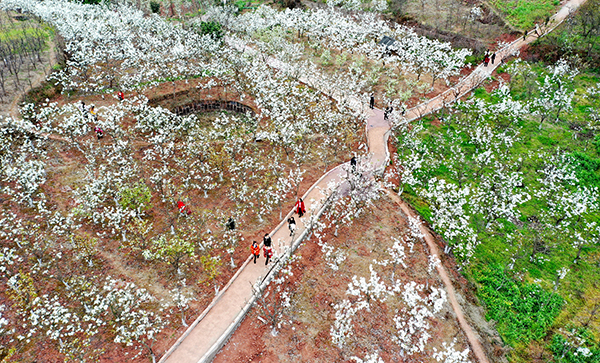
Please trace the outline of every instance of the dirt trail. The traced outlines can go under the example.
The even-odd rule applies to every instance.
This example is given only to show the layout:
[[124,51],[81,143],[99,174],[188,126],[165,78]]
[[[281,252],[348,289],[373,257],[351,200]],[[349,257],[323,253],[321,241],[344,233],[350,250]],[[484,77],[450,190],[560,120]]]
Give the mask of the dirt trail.
[[[479,362],[484,363],[490,363],[486,355],[477,335],[473,330],[467,321],[464,315],[461,307],[457,300],[455,291],[452,282],[444,265],[440,263],[435,267],[440,276],[444,284],[451,305],[456,315],[460,325],[467,338],[472,351]],[[394,192],[386,190],[389,197],[400,206],[401,209],[406,215],[419,220],[419,228],[429,248],[430,255],[440,260],[440,254],[433,236],[427,227],[408,205]]]

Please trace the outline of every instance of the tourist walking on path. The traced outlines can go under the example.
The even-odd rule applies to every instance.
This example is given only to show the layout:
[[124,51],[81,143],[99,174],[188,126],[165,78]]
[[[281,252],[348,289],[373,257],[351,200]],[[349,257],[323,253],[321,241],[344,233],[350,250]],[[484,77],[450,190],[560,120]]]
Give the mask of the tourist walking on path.
[[296,212],[301,218],[306,212],[305,205],[301,197],[296,203],[295,208],[296,208]]
[[387,106],[384,112],[384,120],[388,120],[389,119],[389,115],[393,112],[393,108],[392,106],[388,106],[388,108]]
[[374,93],[372,93],[370,97],[370,108],[373,109],[374,109]]
[[293,216],[288,219],[288,226],[290,231],[290,235],[291,237],[294,233],[296,228],[296,223],[294,218]]
[[254,258],[254,264],[256,264],[256,260],[260,257],[260,248],[257,242],[255,241],[254,240],[251,246],[251,251]]
[[484,57],[484,66],[487,67],[490,59],[488,55],[486,54]]
[[271,247],[272,243],[271,237],[267,234],[266,233],[263,239],[263,242],[264,246],[269,247]]
[[121,91],[119,91],[117,95],[119,100],[122,101],[124,100],[124,93]]
[[355,156],[353,156],[350,161],[350,165],[351,165],[352,172],[356,172],[357,160]]
[[494,64],[496,56],[496,53],[493,53],[491,56],[491,63]]
[[263,248],[264,252],[264,256],[266,259],[265,264],[266,266],[273,255],[273,252],[271,247],[264,246]]

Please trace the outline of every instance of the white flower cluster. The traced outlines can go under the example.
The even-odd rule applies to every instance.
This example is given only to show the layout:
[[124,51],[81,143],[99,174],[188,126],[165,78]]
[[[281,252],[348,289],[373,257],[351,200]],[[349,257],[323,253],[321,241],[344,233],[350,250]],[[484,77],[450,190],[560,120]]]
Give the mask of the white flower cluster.
[[[355,298],[346,299],[335,305],[335,320],[330,332],[333,343],[340,347],[344,346],[353,335],[354,318],[362,310],[370,311],[371,303],[384,303],[397,294],[401,296],[403,305],[398,314],[393,318],[396,329],[393,339],[402,349],[404,354],[410,355],[423,351],[432,335],[428,332],[431,327],[429,320],[442,310],[446,301],[446,291],[431,286],[431,291],[428,295],[424,293],[426,286],[413,281],[404,285],[400,280],[393,280],[393,285],[387,286],[370,264],[370,279],[354,276],[345,293]],[[396,254],[396,250],[392,248],[390,252],[392,256]],[[399,245],[400,241],[396,240],[395,245]]]
[[429,182],[428,189],[421,192],[431,203],[433,225],[435,229],[441,232],[448,241],[455,249],[455,253],[464,259],[468,259],[472,255],[477,244],[475,232],[469,224],[470,216],[466,213],[465,208],[468,202],[467,198],[470,193],[470,188],[467,186],[460,188],[456,185],[434,177]]
[[[317,40],[326,47],[362,53],[373,59],[379,59],[381,55],[387,54],[387,62],[399,63],[406,71],[416,72],[419,76],[424,73],[429,73],[434,80],[443,79],[447,80],[450,76],[457,75],[464,64],[465,58],[472,53],[469,49],[452,50],[450,44],[428,39],[418,35],[409,28],[395,24],[391,24],[371,13],[357,13],[352,16],[346,16],[332,7],[305,11],[298,9],[279,11],[267,6],[262,6],[253,12],[248,12],[233,19],[224,20],[222,14],[215,18],[225,23],[233,30],[251,35],[258,31],[279,27],[308,35],[313,40]],[[383,46],[377,45],[383,35],[390,36],[398,40],[391,48],[395,51],[395,55],[390,55]],[[360,4],[352,1],[348,1],[349,6],[356,7]]]
[[147,344],[155,340],[157,333],[161,331],[165,324],[159,316],[153,312],[144,308],[144,306],[156,300],[144,289],[139,289],[132,283],[127,283],[123,287],[119,287],[119,281],[108,278],[103,288],[106,294],[100,305],[109,307],[113,317],[111,323],[115,331],[115,336],[114,341],[118,343],[122,343],[128,346],[137,345],[143,350],[142,344]]
[[365,357],[364,359],[359,358],[354,356],[349,359],[356,361],[354,362],[358,363],[385,363],[383,359],[378,356],[380,355],[377,352],[373,353],[368,353]]
[[0,274],[8,275],[8,265],[13,265],[22,261],[22,257],[19,256],[14,249],[7,247],[3,247],[0,251]]
[[434,352],[433,356],[437,362],[448,363],[471,363],[468,359],[469,352],[468,348],[461,352],[455,350],[454,346],[456,342],[456,337],[451,344],[443,343],[444,350],[438,352],[436,348],[433,348]]
[[7,332],[6,328],[4,328],[8,325],[9,321],[6,318],[2,316],[2,314],[5,309],[5,305],[0,305],[0,336],[4,336]]
[[373,269],[372,265],[369,265],[370,275],[369,282],[363,277],[357,278],[357,276],[353,276],[352,281],[348,286],[346,293],[347,294],[356,296],[360,298],[365,297],[368,303],[372,300],[384,302],[390,293],[384,283]]
[[[414,243],[410,242],[406,243],[405,240],[411,240],[411,238],[406,236],[400,239],[392,237],[393,245],[387,251],[391,258],[380,261],[374,261],[376,264],[384,266],[390,265],[394,266],[394,270],[397,265],[399,265],[406,269],[408,267],[405,262],[406,257],[405,248],[405,244],[409,244],[411,248],[410,252],[412,252],[412,248],[414,247]],[[395,270],[391,273],[395,274]],[[393,276],[391,280],[394,280]]]
[[570,83],[578,73],[577,69],[570,66],[566,60],[562,59],[548,69],[550,74],[546,76],[542,82],[537,82],[540,94],[534,98],[531,105],[535,113],[541,116],[542,122],[551,116],[557,121],[562,111],[569,112],[572,108],[572,101],[576,91],[570,87]]
[[472,198],[473,210],[485,216],[488,221],[492,221],[498,218],[505,218],[509,220],[516,220],[520,214],[517,208],[531,199],[530,194],[522,190],[523,182],[523,176],[521,172],[507,170],[503,162],[495,161],[493,173],[482,176],[480,183]]
[[146,82],[155,82],[162,79],[201,74],[209,69],[218,74],[218,67],[210,67],[210,53],[215,51],[219,44],[209,36],[202,36],[165,21],[156,15],[146,16],[140,11],[126,4],[119,4],[113,9],[106,5],[87,5],[70,1],[56,0],[40,2],[33,0],[9,0],[1,2],[1,9],[6,10],[20,9],[26,13],[32,14],[53,25],[66,40],[66,50],[70,55],[67,61],[67,67],[59,72],[56,78],[67,89],[78,89],[86,91],[96,91],[100,89],[118,87],[127,88]]
[[32,207],[34,203],[34,196],[38,190],[46,181],[46,152],[41,146],[40,141],[34,137],[32,123],[27,120],[16,120],[10,117],[4,118],[0,116],[0,177],[3,181],[8,182],[2,189],[2,192],[12,196],[18,203],[27,203]]
[[345,261],[347,257],[347,253],[340,249],[330,245],[325,242],[320,243],[321,249],[324,254],[324,258],[328,267],[335,271],[339,270],[340,265]]
[[399,282],[393,289],[401,294],[406,307],[401,310],[401,314],[397,315],[394,319],[397,332],[393,338],[400,346],[407,355],[411,355],[420,352],[424,351],[427,343],[431,337],[429,330],[431,327],[428,320],[441,310],[446,301],[446,292],[442,289],[431,287],[432,292],[425,297],[421,296],[426,286],[413,281],[402,286]]
[[359,0],[327,0],[327,5],[331,7],[340,6],[346,9],[358,11],[359,10],[371,10],[377,12],[384,12],[387,8],[387,1],[383,0],[373,0],[366,4]]
[[597,188],[578,185],[578,180],[575,174],[574,162],[572,158],[565,153],[558,150],[556,154],[548,155],[544,153],[539,155],[540,160],[544,160],[543,168],[537,171],[541,174],[538,180],[541,184],[541,188],[537,189],[534,196],[546,202],[548,209],[540,213],[543,220],[547,223],[558,226],[563,229],[567,229],[571,224],[574,219],[598,209],[597,202],[599,196]]

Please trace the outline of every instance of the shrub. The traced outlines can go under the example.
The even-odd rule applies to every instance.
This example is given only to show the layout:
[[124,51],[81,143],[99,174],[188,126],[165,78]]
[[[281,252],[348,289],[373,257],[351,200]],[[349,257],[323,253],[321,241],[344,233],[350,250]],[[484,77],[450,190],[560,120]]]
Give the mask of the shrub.
[[579,152],[574,152],[572,155],[575,161],[575,169],[576,175],[578,179],[582,185],[591,186],[591,187],[600,186],[600,176],[598,172],[600,168],[600,159],[596,159],[591,157],[586,154]]
[[155,1],[151,1],[150,4],[150,8],[152,13],[158,14],[160,11],[161,4],[160,3]]
[[146,210],[150,208],[151,192],[147,185],[141,181],[130,186],[124,186],[120,191],[121,197],[119,203],[122,207],[127,209],[136,210],[140,207],[140,210]]
[[553,337],[549,348],[553,353],[555,363],[595,363],[600,362],[600,347],[593,343],[594,339],[589,332],[582,328],[574,329],[568,332],[563,332],[568,336],[566,337],[562,334],[555,334]]
[[553,293],[546,291],[536,284],[531,284],[515,280],[507,275],[500,266],[486,264],[473,269],[473,276],[480,285],[477,292],[478,296],[484,301],[487,308],[487,319],[494,319],[497,323],[497,329],[506,343],[512,346],[519,344],[526,344],[531,340],[537,340],[543,338],[562,308],[563,302],[561,297]]
[[215,21],[209,21],[207,22],[201,22],[200,25],[200,31],[202,35],[209,35],[214,39],[220,39],[223,37],[223,33],[222,29],[221,24]]

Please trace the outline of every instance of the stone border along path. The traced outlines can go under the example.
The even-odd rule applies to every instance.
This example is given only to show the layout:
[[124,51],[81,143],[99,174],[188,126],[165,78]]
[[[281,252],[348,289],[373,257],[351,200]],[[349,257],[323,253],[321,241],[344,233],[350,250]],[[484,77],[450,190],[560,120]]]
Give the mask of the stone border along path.
[[[295,235],[290,237],[287,228],[283,228],[288,218],[294,213],[292,209],[271,233],[275,255],[271,265],[266,266],[260,262],[253,264],[251,254],[224,288],[160,360],[159,363],[202,363],[212,361],[242,321],[258,297],[253,292],[253,286],[256,282],[261,292],[266,287],[281,267],[281,262],[286,260],[311,232],[311,223],[317,220],[328,206],[330,197],[326,192],[330,183],[341,183],[344,171],[341,164],[334,168],[321,177],[303,196],[308,212],[305,217],[297,219],[297,227]],[[497,63],[485,67],[482,63],[470,74],[453,87],[428,101],[407,110],[403,122],[407,123],[437,111],[455,102],[485,81],[498,66],[507,58],[514,55],[521,47],[534,41],[539,37],[531,30],[525,40],[521,37],[496,52]],[[380,109],[369,110],[366,103],[355,97],[348,97],[340,92],[334,92],[328,95],[340,102],[345,102],[358,113],[369,116],[366,124],[367,140],[373,167],[378,173],[382,173],[389,162],[389,154],[387,143],[391,130],[389,122],[383,120],[383,113]],[[440,263],[436,268],[445,286],[450,303],[466,336],[473,354],[480,363],[489,363],[479,339],[467,321],[457,300],[452,282],[444,266]],[[587,0],[570,0],[549,20],[548,25],[538,28],[542,36],[555,29],[561,22]],[[419,227],[433,256],[440,257],[433,235],[422,221]],[[406,203],[394,193],[387,190],[388,196],[398,204],[405,214],[415,217],[421,221]],[[230,45],[253,53],[254,49],[228,38]],[[272,58],[264,59],[273,68],[286,68],[285,64]],[[298,79],[312,87],[320,82],[307,79]]]

